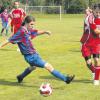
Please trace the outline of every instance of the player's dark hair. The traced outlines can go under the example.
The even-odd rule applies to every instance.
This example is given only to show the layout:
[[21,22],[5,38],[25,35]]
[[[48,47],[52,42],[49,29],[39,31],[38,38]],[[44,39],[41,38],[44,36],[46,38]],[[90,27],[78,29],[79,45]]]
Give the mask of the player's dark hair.
[[26,16],[22,24],[23,27],[26,23],[30,23],[31,21],[35,21],[35,18],[31,16]]
[[98,9],[100,10],[100,3],[98,4],[96,4],[92,5],[92,8],[93,10]]

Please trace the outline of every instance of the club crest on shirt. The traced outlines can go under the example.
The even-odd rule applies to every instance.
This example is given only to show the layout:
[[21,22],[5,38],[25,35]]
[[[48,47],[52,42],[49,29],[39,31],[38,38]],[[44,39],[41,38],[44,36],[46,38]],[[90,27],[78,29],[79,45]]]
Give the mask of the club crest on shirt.
[[20,14],[14,14],[13,17],[16,18],[20,18]]

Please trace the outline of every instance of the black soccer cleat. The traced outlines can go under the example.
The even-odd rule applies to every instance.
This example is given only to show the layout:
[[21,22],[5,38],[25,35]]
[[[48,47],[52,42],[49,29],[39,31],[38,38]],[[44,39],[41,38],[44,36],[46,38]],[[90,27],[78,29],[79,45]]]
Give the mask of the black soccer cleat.
[[68,84],[72,81],[73,81],[73,80],[75,76],[76,75],[74,75],[66,77],[67,80],[65,81],[67,85]]
[[20,75],[17,76],[18,83],[21,83],[23,81],[23,77],[22,79]]

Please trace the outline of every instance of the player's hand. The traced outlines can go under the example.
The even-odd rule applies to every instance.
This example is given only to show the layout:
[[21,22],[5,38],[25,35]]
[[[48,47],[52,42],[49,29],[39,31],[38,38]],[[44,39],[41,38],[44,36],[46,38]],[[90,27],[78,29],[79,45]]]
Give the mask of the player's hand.
[[45,34],[50,35],[51,35],[51,32],[50,31],[46,31]]

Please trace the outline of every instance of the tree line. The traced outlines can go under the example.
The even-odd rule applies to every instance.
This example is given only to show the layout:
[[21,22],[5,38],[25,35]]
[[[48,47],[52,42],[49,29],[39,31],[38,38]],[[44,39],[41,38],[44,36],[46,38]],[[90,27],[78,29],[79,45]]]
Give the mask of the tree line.
[[[23,5],[36,6],[62,6],[63,12],[64,13],[82,13],[84,10],[85,9],[89,6],[91,7],[92,4],[96,3],[100,3],[100,0],[19,0]],[[3,5],[7,7],[11,7],[14,5],[12,5],[15,0],[0,0],[0,5]]]

